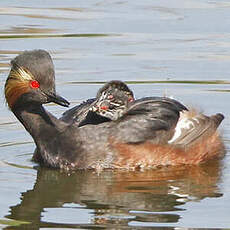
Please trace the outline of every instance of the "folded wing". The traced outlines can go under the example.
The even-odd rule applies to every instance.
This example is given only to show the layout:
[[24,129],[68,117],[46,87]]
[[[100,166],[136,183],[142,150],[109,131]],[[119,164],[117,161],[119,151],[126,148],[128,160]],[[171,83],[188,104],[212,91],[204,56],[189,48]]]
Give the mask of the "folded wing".
[[177,101],[169,98],[163,97],[148,97],[141,99],[137,100],[130,104],[127,109],[123,116],[116,121],[114,121],[115,130],[112,134],[115,140],[120,141],[124,143],[138,143],[148,141],[148,140],[156,144],[160,144],[167,143],[171,139],[174,134],[176,125],[179,119],[180,112],[188,109]]

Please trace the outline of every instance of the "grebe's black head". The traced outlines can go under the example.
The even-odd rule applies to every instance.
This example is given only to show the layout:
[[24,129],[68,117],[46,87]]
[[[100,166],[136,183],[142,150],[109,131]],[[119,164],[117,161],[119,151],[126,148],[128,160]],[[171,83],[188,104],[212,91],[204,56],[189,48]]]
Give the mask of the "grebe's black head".
[[111,120],[116,120],[123,115],[128,105],[128,103],[133,101],[134,97],[133,93],[124,82],[115,80],[117,81],[111,81],[107,83],[99,90],[97,94],[97,98],[90,110],[104,117],[106,117],[110,119]]
[[33,103],[42,104],[46,103],[53,102],[66,107],[69,105],[69,102],[56,94],[55,85],[55,77],[54,66],[51,58],[48,52],[44,50],[35,50],[31,51],[26,51],[19,55],[11,61],[11,70],[5,84],[5,97],[8,104],[11,109],[15,106],[19,106],[23,104]]

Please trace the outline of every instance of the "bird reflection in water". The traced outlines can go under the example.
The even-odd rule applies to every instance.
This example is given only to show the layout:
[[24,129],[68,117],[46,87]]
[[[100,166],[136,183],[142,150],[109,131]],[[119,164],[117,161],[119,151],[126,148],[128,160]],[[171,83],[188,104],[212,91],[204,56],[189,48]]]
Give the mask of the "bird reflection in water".
[[[122,171],[103,171],[99,175],[90,171],[77,171],[73,174],[69,176],[65,173],[59,171],[42,168],[38,169],[36,182],[33,189],[22,193],[21,202],[16,205],[11,207],[10,214],[5,218],[29,222],[24,227],[30,229],[38,229],[42,227],[81,228],[108,227],[117,226],[128,227],[131,222],[151,223],[154,227],[154,223],[172,223],[178,223],[181,216],[181,211],[186,211],[184,204],[193,201],[199,201],[207,197],[218,197],[222,195],[217,186],[221,176],[221,162],[212,162],[205,165],[185,167],[165,167],[153,170],[128,172]],[[64,208],[69,204],[74,204],[79,205],[92,213],[92,217],[89,223],[73,223],[76,217],[72,216],[71,223],[57,223],[43,220],[44,210],[55,208]],[[24,226],[15,227],[6,227],[6,229],[20,229]],[[62,218],[55,215],[57,221]]]

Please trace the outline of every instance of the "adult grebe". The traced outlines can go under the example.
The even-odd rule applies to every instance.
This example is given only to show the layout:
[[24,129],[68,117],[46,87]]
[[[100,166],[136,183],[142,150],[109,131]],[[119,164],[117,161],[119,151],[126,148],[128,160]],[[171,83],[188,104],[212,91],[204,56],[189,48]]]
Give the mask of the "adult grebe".
[[55,91],[54,68],[50,55],[45,50],[34,50],[24,52],[11,61],[12,67],[5,84],[5,97],[9,107],[33,138],[37,147],[37,153],[40,157],[38,159],[41,164],[51,167],[60,168],[67,170],[82,169],[93,169],[100,170],[105,168],[116,169],[127,169],[152,168],[157,166],[191,164],[199,164],[222,156],[224,152],[224,147],[216,129],[224,118],[223,114],[217,114],[209,117],[202,114],[191,111],[187,111],[185,107],[173,99],[152,97],[136,100],[128,104],[128,107],[122,115],[113,121],[105,122],[95,125],[86,125],[79,127],[73,124],[69,124],[58,119],[44,109],[42,104],[53,102],[63,106],[68,106],[69,102],[57,95]]

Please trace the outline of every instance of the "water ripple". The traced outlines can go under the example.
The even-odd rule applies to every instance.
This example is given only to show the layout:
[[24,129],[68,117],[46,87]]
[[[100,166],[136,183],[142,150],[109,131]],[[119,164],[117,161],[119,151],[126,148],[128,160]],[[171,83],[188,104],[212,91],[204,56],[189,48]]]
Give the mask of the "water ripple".
[[[20,7],[1,7],[0,10],[0,14],[3,15],[7,15],[22,16],[32,18],[47,19],[62,20],[66,20],[87,19],[93,19],[98,18],[100,17],[98,13],[94,12],[90,12],[80,8],[65,8],[67,9],[59,8],[40,8]],[[77,13],[73,14],[73,12],[74,11]]]
[[[215,85],[230,84],[230,81],[222,80],[208,80],[204,81],[188,80],[174,80],[158,81],[154,80],[154,81],[149,80],[141,81],[143,80],[139,80],[135,81],[124,81],[128,84],[206,84],[204,85],[210,84]],[[105,81],[89,81],[91,82],[83,81],[70,81],[72,82],[67,82],[63,84],[103,84],[107,82]]]
[[18,39],[25,38],[56,38],[65,37],[63,38],[72,37],[100,37],[115,36],[119,36],[119,34],[112,34],[94,33],[85,33],[83,34],[0,34],[0,39],[15,39],[20,38]]
[[34,142],[28,141],[23,141],[21,142],[4,142],[0,143],[0,147],[4,147],[15,146],[27,144],[30,144]]

